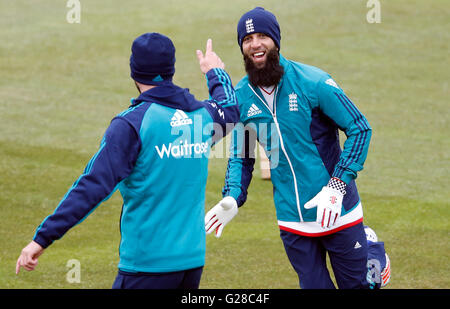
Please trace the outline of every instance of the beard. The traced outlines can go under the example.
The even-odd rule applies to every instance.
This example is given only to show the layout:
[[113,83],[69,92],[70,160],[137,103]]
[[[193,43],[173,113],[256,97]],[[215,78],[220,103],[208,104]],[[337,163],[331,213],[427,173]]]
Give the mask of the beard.
[[277,85],[281,79],[284,73],[284,69],[279,63],[279,58],[278,49],[274,48],[268,51],[265,65],[261,68],[257,68],[250,57],[244,54],[244,59],[245,69],[248,75],[250,83],[253,85],[258,86],[268,87],[273,85]]

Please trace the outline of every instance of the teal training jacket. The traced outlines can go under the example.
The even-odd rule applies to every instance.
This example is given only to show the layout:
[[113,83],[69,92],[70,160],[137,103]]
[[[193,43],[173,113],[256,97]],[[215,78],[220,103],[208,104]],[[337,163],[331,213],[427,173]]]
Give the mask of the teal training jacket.
[[[275,90],[273,110],[270,109],[259,88],[250,84],[247,75],[236,85],[236,94],[240,111],[240,123],[235,127],[230,151],[232,156],[229,160],[222,196],[233,196],[237,201],[239,206],[243,205],[247,197],[247,190],[251,180],[255,161],[253,152],[255,139],[262,145],[271,163],[271,178],[273,185],[273,196],[278,220],[288,222],[311,222],[316,220],[316,209],[305,209],[304,204],[312,198],[326,185],[331,177],[336,177],[348,184],[343,202],[342,216],[350,212],[358,206],[360,201],[355,182],[358,171],[362,170],[368,151],[371,134],[371,128],[367,120],[336,83],[329,74],[315,67],[288,60],[280,55],[280,63],[284,69],[284,75]],[[342,150],[339,142],[339,130],[344,131],[347,137]]]

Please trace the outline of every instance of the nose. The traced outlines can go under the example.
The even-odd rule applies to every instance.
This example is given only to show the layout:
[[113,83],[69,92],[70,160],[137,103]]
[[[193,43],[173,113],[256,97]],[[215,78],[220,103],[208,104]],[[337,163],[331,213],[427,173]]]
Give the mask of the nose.
[[251,48],[254,49],[258,49],[261,45],[261,40],[256,36],[252,38],[251,43]]

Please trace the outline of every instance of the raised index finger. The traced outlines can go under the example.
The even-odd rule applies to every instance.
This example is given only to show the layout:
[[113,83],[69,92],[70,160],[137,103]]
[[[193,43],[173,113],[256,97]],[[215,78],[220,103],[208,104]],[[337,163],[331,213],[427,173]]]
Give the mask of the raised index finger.
[[206,52],[212,52],[212,40],[210,39],[207,40],[206,48]]

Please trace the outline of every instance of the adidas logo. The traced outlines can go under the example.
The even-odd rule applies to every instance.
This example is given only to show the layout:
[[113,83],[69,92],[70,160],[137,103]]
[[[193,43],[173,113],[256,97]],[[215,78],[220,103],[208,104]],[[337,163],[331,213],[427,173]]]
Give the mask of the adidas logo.
[[354,246],[354,249],[358,249],[362,247],[360,243],[357,241]]
[[253,103],[250,107],[247,114],[247,117],[251,117],[262,113],[262,111]]
[[338,85],[336,83],[333,79],[329,78],[331,79],[327,79],[325,82],[325,83],[338,89],[339,89]]
[[172,118],[170,124],[172,127],[176,127],[184,125],[188,125],[192,124],[192,119],[190,119],[184,111],[177,109]]

